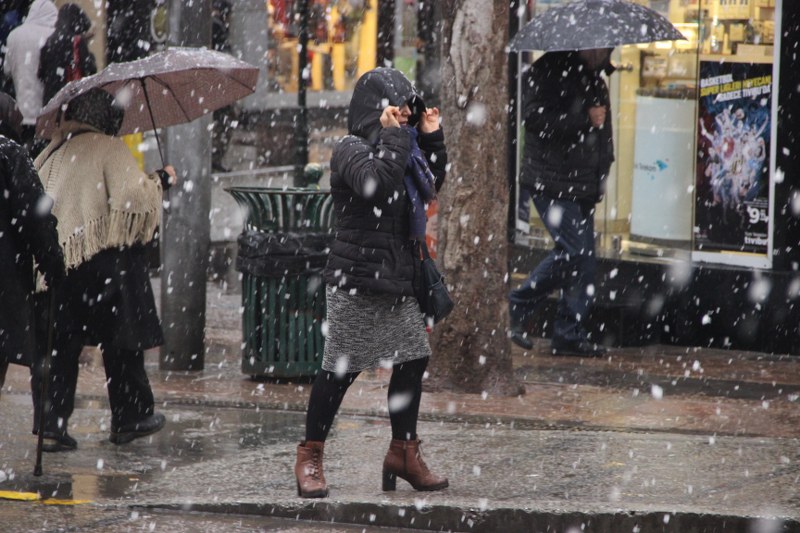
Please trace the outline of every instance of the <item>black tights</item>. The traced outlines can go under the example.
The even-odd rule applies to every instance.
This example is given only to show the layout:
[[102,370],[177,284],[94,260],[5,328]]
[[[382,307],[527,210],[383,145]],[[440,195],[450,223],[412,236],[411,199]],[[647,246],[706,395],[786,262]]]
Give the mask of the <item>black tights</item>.
[[[417,439],[416,428],[422,389],[422,380],[428,361],[428,357],[394,365],[388,391],[390,420],[392,428],[392,438],[399,440],[413,440]],[[306,423],[306,441],[325,441],[345,394],[360,372],[348,373],[339,378],[332,372],[322,370],[315,380],[310,395]]]

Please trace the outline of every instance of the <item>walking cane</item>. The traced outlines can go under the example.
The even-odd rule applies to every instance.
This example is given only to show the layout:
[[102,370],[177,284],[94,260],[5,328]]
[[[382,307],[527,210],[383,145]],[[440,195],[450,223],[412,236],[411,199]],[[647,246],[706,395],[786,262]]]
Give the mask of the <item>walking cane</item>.
[[47,321],[48,319],[46,350],[42,372],[39,410],[39,418],[37,422],[38,428],[38,436],[36,454],[36,462],[34,470],[34,476],[42,476],[42,458],[45,422],[46,418],[48,392],[48,388],[50,377],[50,369],[52,356],[55,303],[55,289],[51,287],[50,290]]

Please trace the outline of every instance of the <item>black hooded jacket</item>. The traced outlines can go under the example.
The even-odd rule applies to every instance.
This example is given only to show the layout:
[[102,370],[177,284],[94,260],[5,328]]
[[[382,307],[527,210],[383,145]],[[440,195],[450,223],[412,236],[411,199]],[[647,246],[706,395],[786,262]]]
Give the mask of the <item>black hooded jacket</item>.
[[37,174],[24,148],[12,140],[0,135],[0,189],[6,193],[0,196],[0,270],[3,274],[0,278],[0,360],[30,366],[34,356],[34,258],[38,269],[50,280],[58,281],[64,278],[64,258],[58,240],[55,217],[50,213],[51,200],[47,197]]
[[[379,118],[387,105],[402,106],[409,102],[415,115],[409,122],[416,123],[424,106],[408,79],[398,70],[387,68],[377,68],[363,75],[357,82],[349,108],[348,123],[349,134],[340,140],[334,148],[331,160],[331,189],[336,217],[335,234],[325,271],[325,279],[328,284],[342,289],[413,296],[416,264],[412,243],[409,239],[409,203],[406,196],[404,177],[410,152],[408,133],[401,128],[382,128]],[[419,133],[418,142],[436,179],[436,190],[440,188],[444,180],[447,157],[443,134],[440,129],[431,133]]]
[[609,106],[609,96],[607,87],[599,72],[590,71],[576,52],[552,52],[544,55],[533,64],[523,80],[523,116],[525,128],[525,143],[520,178],[520,184],[536,193],[550,197],[589,203],[599,202],[603,194],[604,182],[614,158],[610,111],[602,128],[592,128],[588,110],[595,105]]
[[[82,35],[91,28],[91,22],[83,10],[77,4],[65,4],[59,10],[54,32],[48,38],[41,51],[39,66],[37,74],[44,86],[43,99],[44,106],[68,81],[66,77],[67,69],[73,60],[73,37]],[[95,74],[97,70],[95,57],[89,50],[85,38],[80,38],[78,45],[78,59],[81,72],[84,77]]]

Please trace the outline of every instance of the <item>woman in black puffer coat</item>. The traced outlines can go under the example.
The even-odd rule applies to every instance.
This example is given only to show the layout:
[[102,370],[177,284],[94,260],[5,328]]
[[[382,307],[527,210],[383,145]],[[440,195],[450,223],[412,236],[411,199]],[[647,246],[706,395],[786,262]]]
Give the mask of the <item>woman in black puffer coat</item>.
[[345,392],[362,370],[380,366],[393,368],[388,394],[393,438],[383,465],[383,490],[394,490],[397,476],[407,480],[416,490],[438,490],[448,486],[448,479],[432,474],[421,459],[416,427],[424,371],[431,353],[422,313],[414,295],[418,276],[417,242],[425,237],[424,205],[416,194],[435,194],[444,181],[447,156],[437,108],[427,109],[409,81],[399,70],[379,67],[363,75],[356,84],[348,113],[348,134],[335,146],[331,161],[331,189],[336,217],[335,234],[325,271],[328,331],[321,371],[312,387],[307,415],[305,440],[298,446],[295,472],[300,497],[325,497],[328,491],[322,469],[323,445]]

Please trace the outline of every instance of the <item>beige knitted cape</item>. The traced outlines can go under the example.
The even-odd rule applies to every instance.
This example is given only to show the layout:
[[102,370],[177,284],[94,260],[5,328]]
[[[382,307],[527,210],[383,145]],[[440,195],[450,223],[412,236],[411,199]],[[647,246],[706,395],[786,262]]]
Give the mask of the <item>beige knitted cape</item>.
[[54,199],[53,214],[57,217],[59,240],[64,252],[67,269],[76,267],[104,249],[150,242],[160,221],[162,188],[157,174],[148,175],[140,170],[134,157],[121,139],[106,135],[81,124],[68,123],[37,158],[34,164],[47,193]]

